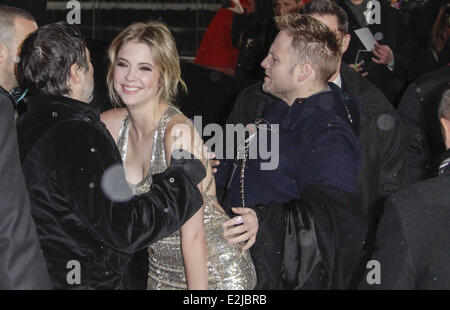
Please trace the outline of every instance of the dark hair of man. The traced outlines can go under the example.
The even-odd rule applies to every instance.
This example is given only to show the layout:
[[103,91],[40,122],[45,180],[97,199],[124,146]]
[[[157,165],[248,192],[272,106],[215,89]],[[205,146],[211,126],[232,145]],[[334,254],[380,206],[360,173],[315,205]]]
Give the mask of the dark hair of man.
[[14,20],[17,18],[21,18],[35,22],[34,17],[28,12],[20,8],[3,5],[0,5],[0,43],[6,45],[9,50],[10,46],[9,45],[15,35]]
[[299,11],[299,13],[309,15],[315,14],[323,16],[324,15],[331,15],[337,17],[338,25],[338,29],[343,35],[348,34],[348,29],[349,25],[348,18],[347,14],[343,8],[333,1],[327,0],[314,0],[305,4]]
[[41,27],[24,41],[21,51],[18,72],[19,81],[22,87],[28,88],[31,93],[37,95],[54,95],[59,96],[70,95],[69,80],[71,72],[71,67],[74,63],[82,70],[87,71],[89,67],[86,57],[86,43],[81,33],[76,27],[65,22],[58,22]]

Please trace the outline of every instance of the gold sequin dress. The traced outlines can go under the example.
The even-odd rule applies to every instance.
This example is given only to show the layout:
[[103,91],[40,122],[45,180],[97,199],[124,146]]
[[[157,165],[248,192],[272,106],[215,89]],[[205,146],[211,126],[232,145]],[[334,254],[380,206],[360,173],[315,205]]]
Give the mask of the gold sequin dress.
[[[229,245],[223,236],[223,230],[222,223],[230,218],[223,211],[214,206],[217,202],[216,197],[208,194],[214,179],[211,175],[207,189],[202,193],[205,206],[204,213],[204,221],[207,244],[208,284],[209,289],[222,290],[249,290],[254,289],[256,282],[256,272],[249,252],[245,251],[241,256],[241,249],[244,244]],[[148,247],[149,259],[148,286],[149,290],[187,289],[187,286],[181,248],[180,230],[153,244]],[[164,145],[164,135],[166,127],[171,118],[182,112],[171,106],[163,114],[154,134],[151,156],[150,171],[144,180],[135,185],[129,184],[135,194],[141,194],[150,190],[150,186],[152,182],[152,175],[160,173],[167,169]],[[131,122],[128,115],[122,123],[117,142],[123,160],[125,162],[129,130]]]

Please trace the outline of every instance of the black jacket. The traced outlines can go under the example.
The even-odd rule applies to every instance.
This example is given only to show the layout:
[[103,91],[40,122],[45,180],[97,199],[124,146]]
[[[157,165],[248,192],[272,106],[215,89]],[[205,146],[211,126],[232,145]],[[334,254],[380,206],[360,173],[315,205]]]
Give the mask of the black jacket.
[[0,289],[50,289],[51,285],[39,243],[34,222],[31,215],[30,202],[28,194],[20,165],[13,106],[11,99],[4,89],[0,87],[0,214]]
[[445,43],[441,53],[438,54],[434,48],[430,47],[421,51],[414,61],[414,66],[411,66],[408,76],[408,79],[410,83],[422,76],[430,72],[432,72],[440,68],[447,66],[450,62],[450,38],[448,38]]
[[[361,283],[360,288],[365,289],[450,289],[450,253],[449,249],[450,241],[450,193],[449,189],[450,179],[450,151],[446,151],[440,175],[434,178],[414,184],[390,196],[385,207],[385,212],[381,220],[376,241],[377,249],[372,258],[380,263],[380,284],[369,284],[365,277]],[[367,271],[373,273],[374,269],[368,269]],[[372,274],[367,274],[371,280]]]
[[340,72],[342,80],[342,89],[351,96],[361,99],[361,129],[359,138],[363,151],[362,167],[360,177],[360,185],[363,213],[376,217],[381,213],[385,198],[400,189],[408,183],[406,165],[406,151],[402,143],[403,129],[400,118],[395,110],[386,98],[376,86],[346,65],[342,64]]
[[450,78],[450,67],[449,66],[436,70],[421,77],[414,82],[407,88],[397,109],[404,123],[405,129],[405,143],[407,151],[407,161],[409,182],[412,183],[426,179],[435,176],[441,155],[445,150],[440,122],[438,118],[438,106],[443,93],[449,84]]
[[360,213],[358,197],[333,187],[324,185],[310,185],[304,189],[301,195],[301,199],[282,204],[270,203],[254,206],[260,225],[255,245],[250,249],[254,261],[258,279],[257,289],[287,289],[291,290],[306,289],[344,289],[355,288],[360,278],[362,262],[365,257],[364,245],[368,227],[368,219]]
[[[205,170],[199,160],[173,160],[170,167],[163,173],[153,176],[153,183],[150,192],[123,202],[113,201],[105,195],[102,186],[109,182],[123,184],[118,190],[130,191],[126,184],[120,156],[113,139],[100,119],[98,110],[90,105],[64,97],[37,96],[29,98],[29,111],[19,120],[18,129],[19,145],[25,178],[30,194],[33,215],[53,286],[58,289],[121,289],[129,287],[128,265],[133,253],[174,232],[200,208],[202,199],[196,185],[205,175]],[[77,261],[81,267],[81,283],[69,284],[67,279],[76,279],[74,268],[66,264],[70,261]],[[102,179],[106,171],[115,165],[119,172],[110,179]]]

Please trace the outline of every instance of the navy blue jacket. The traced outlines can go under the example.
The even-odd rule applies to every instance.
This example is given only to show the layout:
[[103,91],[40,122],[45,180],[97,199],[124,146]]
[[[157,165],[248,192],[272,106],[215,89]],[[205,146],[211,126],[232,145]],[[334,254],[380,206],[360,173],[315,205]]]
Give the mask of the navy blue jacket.
[[[300,198],[304,188],[309,185],[329,185],[347,192],[356,194],[358,190],[357,181],[360,168],[360,144],[343,109],[342,100],[351,100],[334,91],[326,91],[311,96],[305,99],[297,99],[292,106],[288,106],[285,102],[280,100],[272,103],[265,110],[262,117],[275,130],[275,124],[279,124],[279,164],[275,170],[261,170],[261,163],[268,162],[272,159],[262,160],[259,151],[257,158],[247,160],[245,172],[245,182],[244,186],[246,207],[261,203],[276,202],[281,203]],[[224,205],[229,206],[241,206],[240,181],[240,162],[231,180],[231,184],[224,199]],[[218,187],[225,187],[226,179],[233,161],[229,160],[224,160],[216,177]],[[269,147],[271,144],[271,134],[267,134]],[[251,143],[255,143],[257,139],[253,139]]]

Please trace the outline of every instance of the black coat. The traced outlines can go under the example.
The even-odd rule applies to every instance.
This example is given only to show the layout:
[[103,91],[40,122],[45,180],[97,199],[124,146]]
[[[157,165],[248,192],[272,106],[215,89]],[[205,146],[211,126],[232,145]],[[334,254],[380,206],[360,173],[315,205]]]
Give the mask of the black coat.
[[405,125],[405,141],[407,152],[407,161],[409,182],[412,183],[429,178],[434,177],[441,155],[445,150],[440,122],[438,118],[438,106],[443,93],[449,85],[450,77],[450,67],[448,66],[427,74],[421,77],[414,82],[407,88],[397,109]]
[[402,144],[403,130],[399,116],[387,99],[376,86],[343,63],[340,70],[343,91],[353,97],[361,99],[361,127],[359,138],[363,151],[362,167],[360,177],[360,185],[363,213],[376,216],[380,213],[386,197],[400,189],[407,184],[406,157],[406,150]]
[[[117,165],[119,173],[111,180],[124,185],[117,190],[131,191],[126,184],[120,155],[112,138],[100,119],[98,110],[93,106],[65,97],[38,96],[29,98],[29,111],[19,120],[18,129],[19,145],[25,178],[30,194],[33,215],[53,286],[58,289],[121,289],[129,287],[128,264],[134,253],[174,232],[199,209],[202,203],[201,195],[196,185],[205,175],[205,170],[199,160],[172,160],[170,167],[163,173],[153,176],[153,183],[150,192],[123,202],[113,201],[104,194],[102,187],[102,178],[107,168]],[[68,274],[74,267],[67,266],[68,262],[76,260],[81,267],[81,283],[72,285],[66,280],[73,274]]]
[[301,195],[301,199],[282,204],[272,203],[258,205],[254,207],[260,222],[260,226],[255,245],[251,248],[251,252],[257,273],[258,281],[256,289],[344,289],[355,288],[360,278],[362,262],[366,255],[364,247],[369,222],[359,209],[359,197],[333,187],[324,185],[310,185],[305,188]]
[[449,248],[450,242],[450,193],[449,189],[450,179],[450,168],[448,164],[450,157],[450,153],[448,150],[445,157],[448,165],[442,169],[442,174],[434,178],[414,184],[392,195],[387,201],[384,214],[381,220],[376,241],[377,250],[371,258],[380,262],[380,284],[369,284],[364,278],[360,286],[363,289],[450,289],[450,252]]
[[446,41],[442,50],[440,54],[437,53],[435,49],[431,47],[426,49],[419,53],[419,54],[414,61],[414,66],[411,66],[408,76],[409,81],[412,82],[418,78],[430,72],[432,72],[440,68],[447,66],[450,62],[450,38],[446,40]]
[[39,243],[34,222],[31,216],[30,202],[20,164],[12,100],[1,86],[0,88],[0,195],[1,199],[0,206],[0,289],[50,289],[51,285]]

